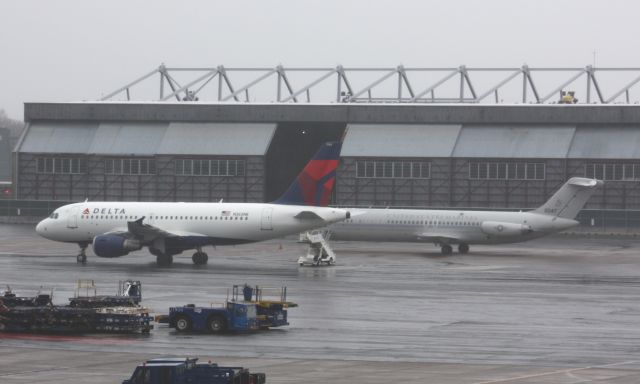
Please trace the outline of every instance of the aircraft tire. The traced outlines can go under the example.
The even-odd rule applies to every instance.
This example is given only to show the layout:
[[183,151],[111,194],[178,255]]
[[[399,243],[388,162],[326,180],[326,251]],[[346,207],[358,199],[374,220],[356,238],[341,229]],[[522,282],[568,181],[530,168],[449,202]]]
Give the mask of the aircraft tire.
[[469,245],[464,243],[462,243],[458,245],[458,251],[460,254],[464,254],[468,253],[469,249]]
[[202,252],[197,252],[193,254],[192,259],[193,263],[196,265],[203,265],[207,263],[208,261],[208,256],[206,253]]
[[85,264],[87,260],[87,259],[86,255],[79,254],[81,255],[77,255],[77,263],[80,263]]
[[441,253],[444,255],[448,255],[452,254],[452,249],[451,245],[445,244],[444,243],[441,247]]

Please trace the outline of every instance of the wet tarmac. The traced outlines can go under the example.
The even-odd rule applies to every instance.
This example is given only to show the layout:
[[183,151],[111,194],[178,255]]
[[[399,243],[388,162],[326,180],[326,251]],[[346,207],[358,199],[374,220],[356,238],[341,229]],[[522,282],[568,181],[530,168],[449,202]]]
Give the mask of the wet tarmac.
[[442,256],[432,244],[333,242],[339,265],[328,267],[299,267],[295,261],[307,248],[291,239],[209,250],[209,265],[193,266],[190,252],[176,257],[173,267],[158,268],[154,256],[140,251],[118,259],[101,259],[90,254],[86,266],[75,263],[76,246],[40,239],[29,225],[0,225],[0,284],[7,284],[19,294],[34,294],[41,285],[45,291],[55,287],[54,302],[62,304],[73,294],[77,279],[94,279],[101,293],[115,293],[118,281],[131,278],[143,281],[143,303],[158,314],[167,313],[170,306],[192,303],[203,305],[224,301],[231,285],[247,283],[271,287],[288,286],[289,298],[300,306],[289,311],[291,326],[247,335],[182,335],[158,324],[149,336],[54,336],[0,334],[0,383],[73,383],[116,383],[127,377],[139,361],[161,355],[196,356],[266,372],[270,383],[395,383],[406,382],[459,383],[640,383],[640,240],[633,238],[593,238],[560,236],[512,245],[472,247],[470,254]]

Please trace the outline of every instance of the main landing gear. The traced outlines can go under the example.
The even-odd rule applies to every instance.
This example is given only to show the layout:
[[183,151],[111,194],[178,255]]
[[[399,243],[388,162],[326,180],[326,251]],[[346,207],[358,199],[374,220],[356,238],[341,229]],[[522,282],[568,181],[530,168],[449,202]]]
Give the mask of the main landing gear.
[[173,262],[173,255],[161,254],[160,255],[156,255],[157,263],[157,265],[162,267],[165,266],[170,266]]
[[452,254],[452,246],[448,244],[442,244],[441,247],[441,253],[444,255],[448,255]]
[[208,259],[208,255],[199,248],[197,248],[197,252],[195,252],[192,256],[192,260],[195,265],[203,265],[207,263]]
[[79,246],[80,246],[80,250],[78,255],[77,256],[77,263],[80,263],[85,264],[87,260],[86,252],[87,246],[88,248],[88,243],[80,243]]
[[157,265],[161,267],[166,266],[170,266],[173,262],[173,255],[169,254],[167,254],[164,252],[156,248],[150,247],[149,248],[150,253],[156,256],[156,259]]
[[[155,247],[150,247],[149,252],[156,256],[157,264],[160,267],[164,267],[172,265],[173,261],[173,254],[168,254]],[[199,246],[194,254],[193,253],[192,260],[195,265],[205,265],[208,261],[208,256]]]
[[[447,244],[441,244],[441,253],[444,255],[451,255],[453,251],[453,249],[451,245]],[[464,243],[462,243],[458,245],[458,253],[463,254],[464,254],[468,253],[469,249],[469,245]]]

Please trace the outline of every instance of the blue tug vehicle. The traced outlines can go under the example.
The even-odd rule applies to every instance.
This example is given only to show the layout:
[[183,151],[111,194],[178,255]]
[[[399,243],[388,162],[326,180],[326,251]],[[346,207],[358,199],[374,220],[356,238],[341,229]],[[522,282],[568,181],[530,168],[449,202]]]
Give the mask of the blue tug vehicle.
[[245,284],[244,286],[234,285],[231,296],[227,295],[227,300],[220,306],[203,307],[192,304],[169,308],[169,315],[156,319],[160,322],[165,322],[180,332],[187,332],[191,331],[216,333],[229,332],[245,332],[289,325],[287,308],[297,307],[295,303],[287,301],[287,292],[286,287],[280,288],[276,296],[271,299],[265,298],[265,292],[270,289],[257,286],[252,287]]

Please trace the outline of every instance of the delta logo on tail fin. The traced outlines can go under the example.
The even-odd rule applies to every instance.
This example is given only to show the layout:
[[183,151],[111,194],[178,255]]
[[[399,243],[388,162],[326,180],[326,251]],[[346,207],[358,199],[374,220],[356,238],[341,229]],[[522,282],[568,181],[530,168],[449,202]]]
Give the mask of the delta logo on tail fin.
[[341,143],[337,142],[329,142],[323,144],[313,157],[283,195],[272,203],[279,204],[318,206],[327,206],[335,183],[336,170],[338,166],[341,147]]

